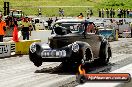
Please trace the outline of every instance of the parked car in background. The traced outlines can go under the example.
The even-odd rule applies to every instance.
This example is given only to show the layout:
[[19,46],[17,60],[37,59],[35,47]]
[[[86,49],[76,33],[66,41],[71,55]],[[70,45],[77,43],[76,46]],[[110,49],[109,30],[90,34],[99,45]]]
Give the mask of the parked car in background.
[[96,33],[87,33],[86,30],[85,25],[90,23],[88,22],[90,21],[79,19],[61,19],[54,23],[52,27],[52,34],[48,39],[48,44],[41,42],[42,43],[37,42],[30,45],[29,52],[29,58],[34,64],[34,65],[38,67],[42,65],[42,62],[62,62],[62,64],[68,67],[70,65],[74,66],[82,64],[86,64],[88,61],[89,63],[97,61],[97,64],[106,64],[108,63],[112,53],[111,52],[111,48],[109,42],[103,36],[95,34]]
[[46,30],[44,29],[48,27],[48,23],[44,20],[38,17],[36,17],[32,19],[32,22],[35,30]]

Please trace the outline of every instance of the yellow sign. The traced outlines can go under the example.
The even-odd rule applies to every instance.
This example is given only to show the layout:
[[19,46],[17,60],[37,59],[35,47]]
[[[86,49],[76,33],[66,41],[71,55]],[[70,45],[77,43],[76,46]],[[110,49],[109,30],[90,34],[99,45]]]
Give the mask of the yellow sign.
[[15,53],[18,54],[28,54],[29,53],[29,49],[30,45],[34,42],[41,42],[41,40],[21,40],[23,41],[16,42],[16,48]]

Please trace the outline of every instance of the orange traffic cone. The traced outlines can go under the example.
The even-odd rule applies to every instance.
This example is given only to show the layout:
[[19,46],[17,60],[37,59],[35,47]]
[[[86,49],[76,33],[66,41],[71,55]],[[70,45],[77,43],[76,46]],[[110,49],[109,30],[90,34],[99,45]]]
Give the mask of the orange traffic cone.
[[13,39],[11,39],[15,42],[18,42],[19,41],[18,36],[18,30],[16,24],[13,31]]

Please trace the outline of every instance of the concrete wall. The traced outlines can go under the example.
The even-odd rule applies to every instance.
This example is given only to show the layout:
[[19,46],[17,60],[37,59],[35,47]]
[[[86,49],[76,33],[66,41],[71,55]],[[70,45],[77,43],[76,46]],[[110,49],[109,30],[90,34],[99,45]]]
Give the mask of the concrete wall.
[[48,42],[48,38],[51,34],[51,30],[40,30],[38,31],[32,31],[31,34],[30,38],[31,40],[34,39],[40,39],[42,43],[43,42]]

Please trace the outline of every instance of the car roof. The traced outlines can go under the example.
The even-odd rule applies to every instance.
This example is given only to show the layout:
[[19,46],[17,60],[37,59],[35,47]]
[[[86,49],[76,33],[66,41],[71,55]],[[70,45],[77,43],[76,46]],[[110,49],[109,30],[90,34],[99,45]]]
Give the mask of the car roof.
[[[85,19],[81,19],[75,18],[76,19],[72,18],[70,19],[61,19],[57,21],[56,22],[56,23],[67,22],[85,22]],[[87,22],[89,21],[87,20],[86,20]]]

